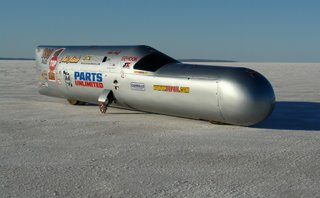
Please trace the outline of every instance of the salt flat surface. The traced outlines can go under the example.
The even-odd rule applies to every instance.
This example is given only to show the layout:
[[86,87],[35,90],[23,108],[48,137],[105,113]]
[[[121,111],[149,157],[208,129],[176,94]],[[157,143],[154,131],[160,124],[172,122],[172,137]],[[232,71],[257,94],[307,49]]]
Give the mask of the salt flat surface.
[[34,61],[0,61],[0,197],[214,197],[320,197],[320,63],[208,63],[216,65],[246,66],[262,73],[269,79],[275,90],[277,100],[276,109],[267,121],[252,127],[245,127],[211,124],[207,122],[146,113],[121,109],[110,108],[107,115],[100,114],[96,106],[71,106],[65,100],[39,95],[36,88],[37,75]]

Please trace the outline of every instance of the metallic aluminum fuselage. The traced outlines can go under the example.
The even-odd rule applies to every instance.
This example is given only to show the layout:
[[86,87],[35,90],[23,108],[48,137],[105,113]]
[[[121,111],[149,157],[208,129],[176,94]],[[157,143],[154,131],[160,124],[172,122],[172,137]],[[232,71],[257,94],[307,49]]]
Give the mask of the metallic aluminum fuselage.
[[[104,89],[112,91],[118,105],[144,111],[177,116],[245,126],[256,124],[269,116],[273,110],[275,99],[273,88],[266,78],[253,70],[245,68],[196,65],[183,64],[177,61],[172,61],[155,69],[149,69],[148,65],[157,64],[157,59],[144,60],[150,55],[157,53],[163,54],[148,46],[39,46],[36,50],[36,63],[40,69],[39,92],[45,95],[93,103],[98,103],[98,99]],[[148,63],[147,67],[139,67],[143,61]]]

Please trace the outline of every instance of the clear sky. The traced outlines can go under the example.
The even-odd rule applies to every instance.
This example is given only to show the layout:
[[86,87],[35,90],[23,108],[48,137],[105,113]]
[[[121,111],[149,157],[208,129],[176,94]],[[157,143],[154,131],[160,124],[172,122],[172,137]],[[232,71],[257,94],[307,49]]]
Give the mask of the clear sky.
[[290,62],[320,62],[320,1],[314,0],[201,0],[104,0],[77,1],[66,0],[0,0],[0,57],[34,57],[34,48],[38,45],[127,45],[144,44],[149,45],[175,58],[223,59],[243,61]]

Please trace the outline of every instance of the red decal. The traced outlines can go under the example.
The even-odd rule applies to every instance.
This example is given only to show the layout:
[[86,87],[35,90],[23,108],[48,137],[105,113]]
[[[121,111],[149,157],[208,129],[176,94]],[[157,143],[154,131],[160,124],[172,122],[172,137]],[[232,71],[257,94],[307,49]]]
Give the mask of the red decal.
[[50,71],[49,72],[49,78],[47,79],[51,80],[55,80],[55,71],[58,58],[59,54],[65,49],[63,48],[61,49],[59,49],[55,51],[51,59],[50,58],[49,67]]
[[75,80],[75,85],[77,86],[92,87],[99,88],[103,88],[103,86],[104,88],[103,83],[99,82],[83,81],[79,80]]
[[122,52],[118,51],[110,51],[106,54],[113,54],[118,55]]
[[134,56],[123,56],[121,60],[122,61],[137,61],[138,59],[138,57]]
[[130,69],[130,62],[126,62],[123,66],[123,68],[128,69]]

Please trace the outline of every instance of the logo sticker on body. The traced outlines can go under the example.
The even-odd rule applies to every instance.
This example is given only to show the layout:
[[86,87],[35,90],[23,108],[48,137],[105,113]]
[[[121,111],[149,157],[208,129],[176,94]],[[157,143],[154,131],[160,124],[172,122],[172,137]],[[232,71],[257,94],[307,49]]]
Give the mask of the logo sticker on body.
[[134,73],[137,74],[151,74],[149,72],[145,71],[139,71],[135,70]]
[[106,53],[110,55],[112,55],[110,54],[118,55],[122,52],[119,51],[110,51]]
[[43,51],[41,58],[42,59],[41,63],[43,64],[47,64],[48,59],[54,50],[55,49],[49,48],[45,48]]
[[67,56],[63,57],[60,61],[60,62],[65,63],[78,63],[79,62],[81,57],[79,56]]
[[39,82],[38,86],[41,87],[48,87],[48,71],[46,70],[42,70],[39,77]]
[[129,62],[127,62],[123,64],[125,65],[121,66],[125,69],[130,69],[130,64],[132,63]]
[[70,77],[70,73],[66,71],[63,71],[64,79],[66,86],[73,87],[73,85]]
[[131,81],[130,86],[132,90],[141,91],[145,91],[145,84],[143,83],[136,82],[132,82]]
[[103,80],[102,73],[96,72],[83,72],[75,71],[74,74],[75,87],[76,86],[92,87],[97,88],[103,88],[104,86],[102,82],[103,82]]
[[125,62],[131,61],[135,62],[136,60],[137,62],[138,58],[137,56],[123,56],[121,59],[121,61],[127,61]]
[[81,64],[92,65],[100,65],[100,64],[102,61],[103,57],[99,56],[89,55],[87,55],[83,57],[81,61]]
[[58,58],[61,53],[64,49],[65,48],[60,48],[62,49],[58,49],[54,52],[52,57],[49,62],[49,69],[50,71],[48,73],[48,79],[51,81],[55,81],[56,79],[56,72],[55,72],[58,60]]
[[154,85],[153,88],[155,91],[173,92],[178,93],[188,93],[190,92],[190,88],[188,87],[173,86],[163,85]]

